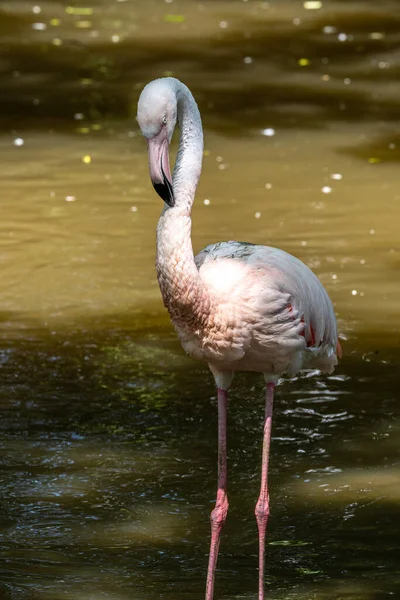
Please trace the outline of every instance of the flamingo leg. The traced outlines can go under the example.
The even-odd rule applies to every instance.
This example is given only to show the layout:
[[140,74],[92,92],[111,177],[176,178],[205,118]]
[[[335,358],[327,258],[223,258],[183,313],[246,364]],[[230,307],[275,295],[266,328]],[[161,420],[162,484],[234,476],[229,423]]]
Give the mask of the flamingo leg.
[[211,539],[209,559],[206,588],[206,600],[212,600],[214,588],[215,571],[218,557],[221,531],[226,520],[228,508],[227,489],[227,466],[226,443],[227,417],[227,408],[228,392],[218,388],[218,487],[216,503],[215,507],[211,514]]
[[268,382],[266,388],[266,399],[265,416],[263,438],[262,463],[261,485],[260,494],[256,505],[255,512],[258,527],[259,539],[259,600],[264,600],[264,574],[265,552],[265,541],[268,518],[270,513],[269,508],[268,479],[268,471],[269,455],[272,423],[273,401],[275,383]]

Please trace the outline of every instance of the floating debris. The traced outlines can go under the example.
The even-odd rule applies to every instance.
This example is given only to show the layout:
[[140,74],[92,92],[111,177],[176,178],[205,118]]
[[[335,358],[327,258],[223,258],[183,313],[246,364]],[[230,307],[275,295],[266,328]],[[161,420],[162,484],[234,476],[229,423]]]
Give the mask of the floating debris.
[[115,34],[111,36],[111,41],[114,43],[119,43],[120,39],[120,36],[116,34]]
[[275,134],[275,130],[272,128],[266,128],[261,131],[261,134],[267,137],[273,137]]
[[86,29],[88,29],[92,27],[92,21],[88,20],[86,20],[76,21],[75,25],[77,28]]
[[[275,540],[277,541],[268,542],[269,545],[278,546],[305,546],[310,544],[312,542],[308,542],[300,540]],[[304,454],[305,452],[306,451],[301,449],[297,451]],[[310,480],[306,480],[304,481],[308,481]]]
[[253,58],[248,56],[246,56],[245,58],[244,56],[243,62],[246,64],[251,64],[253,62]]
[[269,190],[272,189],[272,184],[270,183],[266,183],[265,185],[265,189]]
[[333,180],[338,180],[336,181],[342,180],[343,177],[342,174],[338,173],[334,173],[330,175],[330,178]]
[[298,17],[293,18],[293,22],[292,20],[293,25],[298,26],[301,24],[301,19]]
[[338,36],[338,40],[341,42],[345,42],[348,38],[347,34],[345,33],[339,33]]
[[381,159],[378,157],[371,157],[367,159],[370,164],[377,164],[381,162]]
[[139,209],[135,206],[133,206],[130,208],[131,212],[137,212],[138,210]]
[[369,38],[375,40],[380,40],[384,38],[384,33],[380,32],[372,32],[369,34]]
[[59,26],[61,23],[60,19],[56,18],[52,18],[50,21],[50,25],[54,27]]
[[209,204],[210,206],[210,200],[208,199],[204,199],[204,205],[208,206]]
[[323,194],[328,194],[332,192],[332,188],[329,186],[323,186],[321,190]]
[[304,2],[303,3],[303,7],[307,10],[316,10],[321,9],[323,4],[321,1],[317,0],[309,0]]
[[333,26],[328,25],[323,27],[323,33],[327,35],[333,34],[337,32],[337,28]]
[[356,291],[358,290],[353,289],[351,292],[352,295],[355,296],[356,296],[358,292]]
[[69,195],[65,197],[65,201],[69,202],[73,202],[76,201],[76,197],[71,195]]
[[20,138],[15,138],[13,142],[14,145],[18,147],[20,147],[24,145],[24,139]]
[[298,61],[299,66],[303,67],[306,66],[310,65],[310,60],[306,58],[300,58]]
[[321,79],[324,81],[329,81],[331,79],[330,76],[331,75],[325,74],[321,76]]
[[256,219],[259,219],[261,216],[261,212],[259,212],[257,211],[254,216],[255,216]]
[[52,40],[52,44],[55,46],[61,46],[62,44],[62,40],[59,38],[55,38]]
[[184,15],[180,14],[167,14],[164,16],[164,20],[167,22],[172,23],[181,23],[185,22],[186,18]]
[[348,77],[344,79],[344,84],[346,85],[350,85],[351,81],[351,78]]
[[92,160],[92,159],[90,155],[86,155],[82,157],[82,161],[86,164],[90,164]]
[[332,274],[332,278],[333,280],[337,280],[337,274]]
[[78,7],[68,6],[65,8],[65,12],[70,15],[79,16],[89,16],[93,14],[93,9],[88,7]]
[[226,21],[220,21],[219,23],[219,27],[222,29],[226,29],[228,26],[228,22]]
[[46,30],[47,26],[45,23],[41,22],[36,22],[32,24],[32,29],[39,31],[42,31]]
[[32,12],[35,14],[40,14],[41,12],[41,7],[37,5],[34,5],[32,8]]

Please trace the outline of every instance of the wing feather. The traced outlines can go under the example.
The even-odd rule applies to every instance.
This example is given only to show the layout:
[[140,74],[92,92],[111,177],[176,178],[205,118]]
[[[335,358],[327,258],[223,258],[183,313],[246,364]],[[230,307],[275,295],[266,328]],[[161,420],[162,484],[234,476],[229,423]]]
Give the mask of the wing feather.
[[[286,315],[281,324],[274,320],[274,333],[283,332],[288,322],[287,311],[291,312],[290,317],[292,326],[295,321],[303,333],[307,348],[315,357],[319,357],[320,368],[331,371],[337,362],[336,356],[338,343],[336,320],[332,303],[327,293],[319,279],[302,261],[280,249],[266,246],[249,244],[240,242],[228,241],[208,246],[196,256],[195,261],[200,274],[205,273],[214,261],[221,261],[229,259],[243,263],[256,271],[267,273],[267,285],[266,296],[267,302],[264,303],[265,316],[282,311],[282,301],[287,307]],[[284,342],[290,345],[292,337]]]

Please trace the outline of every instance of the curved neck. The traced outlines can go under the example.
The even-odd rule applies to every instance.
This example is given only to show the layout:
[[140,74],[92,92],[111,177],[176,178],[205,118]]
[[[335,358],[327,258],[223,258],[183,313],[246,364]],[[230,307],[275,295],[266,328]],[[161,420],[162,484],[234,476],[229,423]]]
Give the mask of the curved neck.
[[180,142],[173,175],[173,187],[176,207],[183,208],[190,212],[194,199],[201,172],[203,153],[203,133],[200,113],[195,100],[189,89],[183,84],[177,80],[173,80],[175,84],[177,103],[177,117],[180,128]]
[[185,329],[193,327],[201,318],[201,311],[208,297],[195,264],[191,236],[191,220],[190,213],[201,171],[203,150],[203,135],[200,114],[196,103],[189,89],[179,81],[171,79],[176,90],[177,106],[177,116],[181,131],[179,149],[173,175],[173,185],[175,204],[172,208],[165,205],[157,227],[157,251],[156,264],[159,283],[164,302],[169,311],[175,325]]

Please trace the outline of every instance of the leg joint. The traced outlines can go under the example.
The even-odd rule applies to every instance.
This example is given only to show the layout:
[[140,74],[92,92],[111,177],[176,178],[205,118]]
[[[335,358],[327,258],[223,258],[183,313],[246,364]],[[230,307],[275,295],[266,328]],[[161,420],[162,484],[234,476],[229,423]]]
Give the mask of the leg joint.
[[266,498],[259,498],[255,508],[255,513],[257,520],[267,520],[270,514],[269,501],[268,495]]
[[225,523],[229,506],[228,501],[226,495],[222,501],[218,501],[210,516],[212,526],[215,526],[221,528]]

